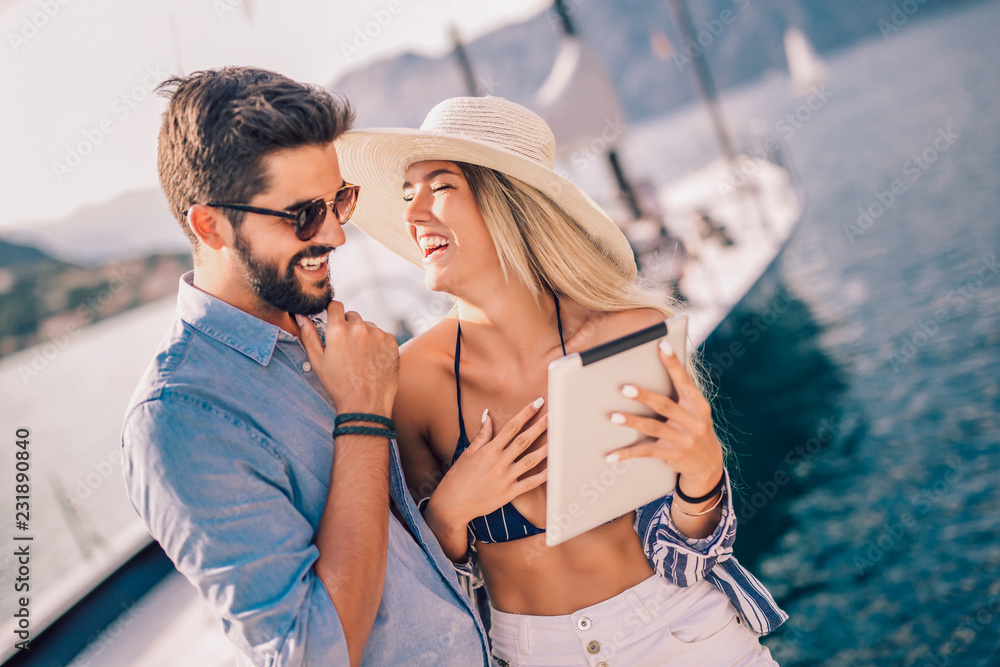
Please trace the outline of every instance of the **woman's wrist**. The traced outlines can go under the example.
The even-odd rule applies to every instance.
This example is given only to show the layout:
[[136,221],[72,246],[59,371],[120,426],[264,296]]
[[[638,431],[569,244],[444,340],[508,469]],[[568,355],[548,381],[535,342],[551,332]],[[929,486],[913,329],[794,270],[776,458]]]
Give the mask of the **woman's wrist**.
[[435,494],[431,494],[423,513],[425,521],[438,538],[439,542],[454,541],[460,535],[463,543],[467,543],[466,534],[467,536],[466,523],[448,515],[444,508],[442,508],[436,500]]
[[[688,539],[703,539],[711,535],[717,528],[724,513],[724,504],[726,489],[726,480],[724,468],[719,467],[706,475],[696,477],[685,473],[678,476],[671,507],[671,517],[678,531]],[[695,503],[691,500],[700,501]]]
[[676,480],[676,496],[689,503],[695,501],[699,504],[715,500],[725,487],[724,469],[721,465],[702,474],[698,475],[687,473],[679,473]]

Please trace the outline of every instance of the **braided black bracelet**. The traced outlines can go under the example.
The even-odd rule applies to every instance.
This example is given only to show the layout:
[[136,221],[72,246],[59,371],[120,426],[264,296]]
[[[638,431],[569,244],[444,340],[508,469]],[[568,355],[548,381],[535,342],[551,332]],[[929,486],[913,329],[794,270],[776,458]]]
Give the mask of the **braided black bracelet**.
[[395,430],[377,427],[365,426],[338,426],[333,430],[332,435],[334,439],[342,435],[368,435],[385,437],[391,439],[397,438],[397,433]]
[[689,504],[699,504],[708,501],[723,489],[725,481],[725,470],[718,483],[713,487],[711,491],[704,495],[699,497],[690,497],[683,492],[680,487],[680,480],[681,474],[678,472],[675,484],[675,491],[676,495]]
[[355,421],[361,421],[381,424],[390,429],[395,429],[394,423],[391,419],[378,414],[366,413],[345,413],[343,414],[338,414],[335,419],[335,426],[339,426],[346,422]]

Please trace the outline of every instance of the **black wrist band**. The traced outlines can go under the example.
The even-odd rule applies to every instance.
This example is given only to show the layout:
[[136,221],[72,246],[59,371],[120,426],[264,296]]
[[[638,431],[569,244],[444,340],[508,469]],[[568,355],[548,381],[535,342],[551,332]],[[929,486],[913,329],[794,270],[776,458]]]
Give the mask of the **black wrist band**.
[[363,426],[338,426],[333,431],[331,436],[335,439],[342,435],[368,435],[385,437],[389,439],[396,439],[398,434],[395,430],[377,427]]
[[346,422],[355,421],[361,421],[381,424],[390,429],[395,429],[394,422],[389,418],[380,415],[369,413],[345,413],[343,414],[338,414],[335,419],[335,426],[339,426]]
[[675,488],[676,495],[689,504],[698,504],[706,502],[712,498],[723,489],[725,481],[725,470],[719,481],[709,493],[699,497],[690,497],[683,492],[680,487],[680,480],[681,474],[677,473]]

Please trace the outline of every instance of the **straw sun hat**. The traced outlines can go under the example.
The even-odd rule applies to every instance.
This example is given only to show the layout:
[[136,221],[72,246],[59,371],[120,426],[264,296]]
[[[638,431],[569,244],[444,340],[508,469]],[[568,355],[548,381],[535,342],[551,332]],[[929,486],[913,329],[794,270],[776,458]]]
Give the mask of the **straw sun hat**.
[[361,195],[351,221],[365,233],[418,267],[423,266],[421,253],[407,232],[403,221],[406,205],[401,194],[406,170],[413,163],[429,160],[441,160],[470,163],[498,171],[536,188],[562,208],[626,277],[635,278],[636,268],[633,252],[625,236],[613,221],[582,190],[554,171],[554,137],[549,127],[538,115],[524,107],[499,97],[458,97],[443,101],[430,111],[420,129],[384,128],[347,132],[337,140],[336,147],[344,180],[361,185]]

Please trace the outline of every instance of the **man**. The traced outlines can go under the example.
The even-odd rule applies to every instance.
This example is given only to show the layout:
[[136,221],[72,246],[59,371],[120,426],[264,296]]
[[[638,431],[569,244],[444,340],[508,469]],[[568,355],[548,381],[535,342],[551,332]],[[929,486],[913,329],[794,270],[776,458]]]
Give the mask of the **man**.
[[[240,665],[474,665],[488,662],[485,633],[452,568],[406,492],[389,420],[397,383],[398,352],[394,339],[333,300],[327,268],[331,252],[346,241],[342,226],[352,211],[359,190],[342,179],[333,142],[354,121],[350,107],[321,90],[257,68],[225,68],[168,80],[162,87],[171,98],[159,137],[158,172],[171,209],[192,243],[195,269],[179,282],[178,317],[131,400],[123,428],[124,474],[131,501],[175,565],[201,592],[238,648]],[[335,424],[338,414],[353,421]]]

